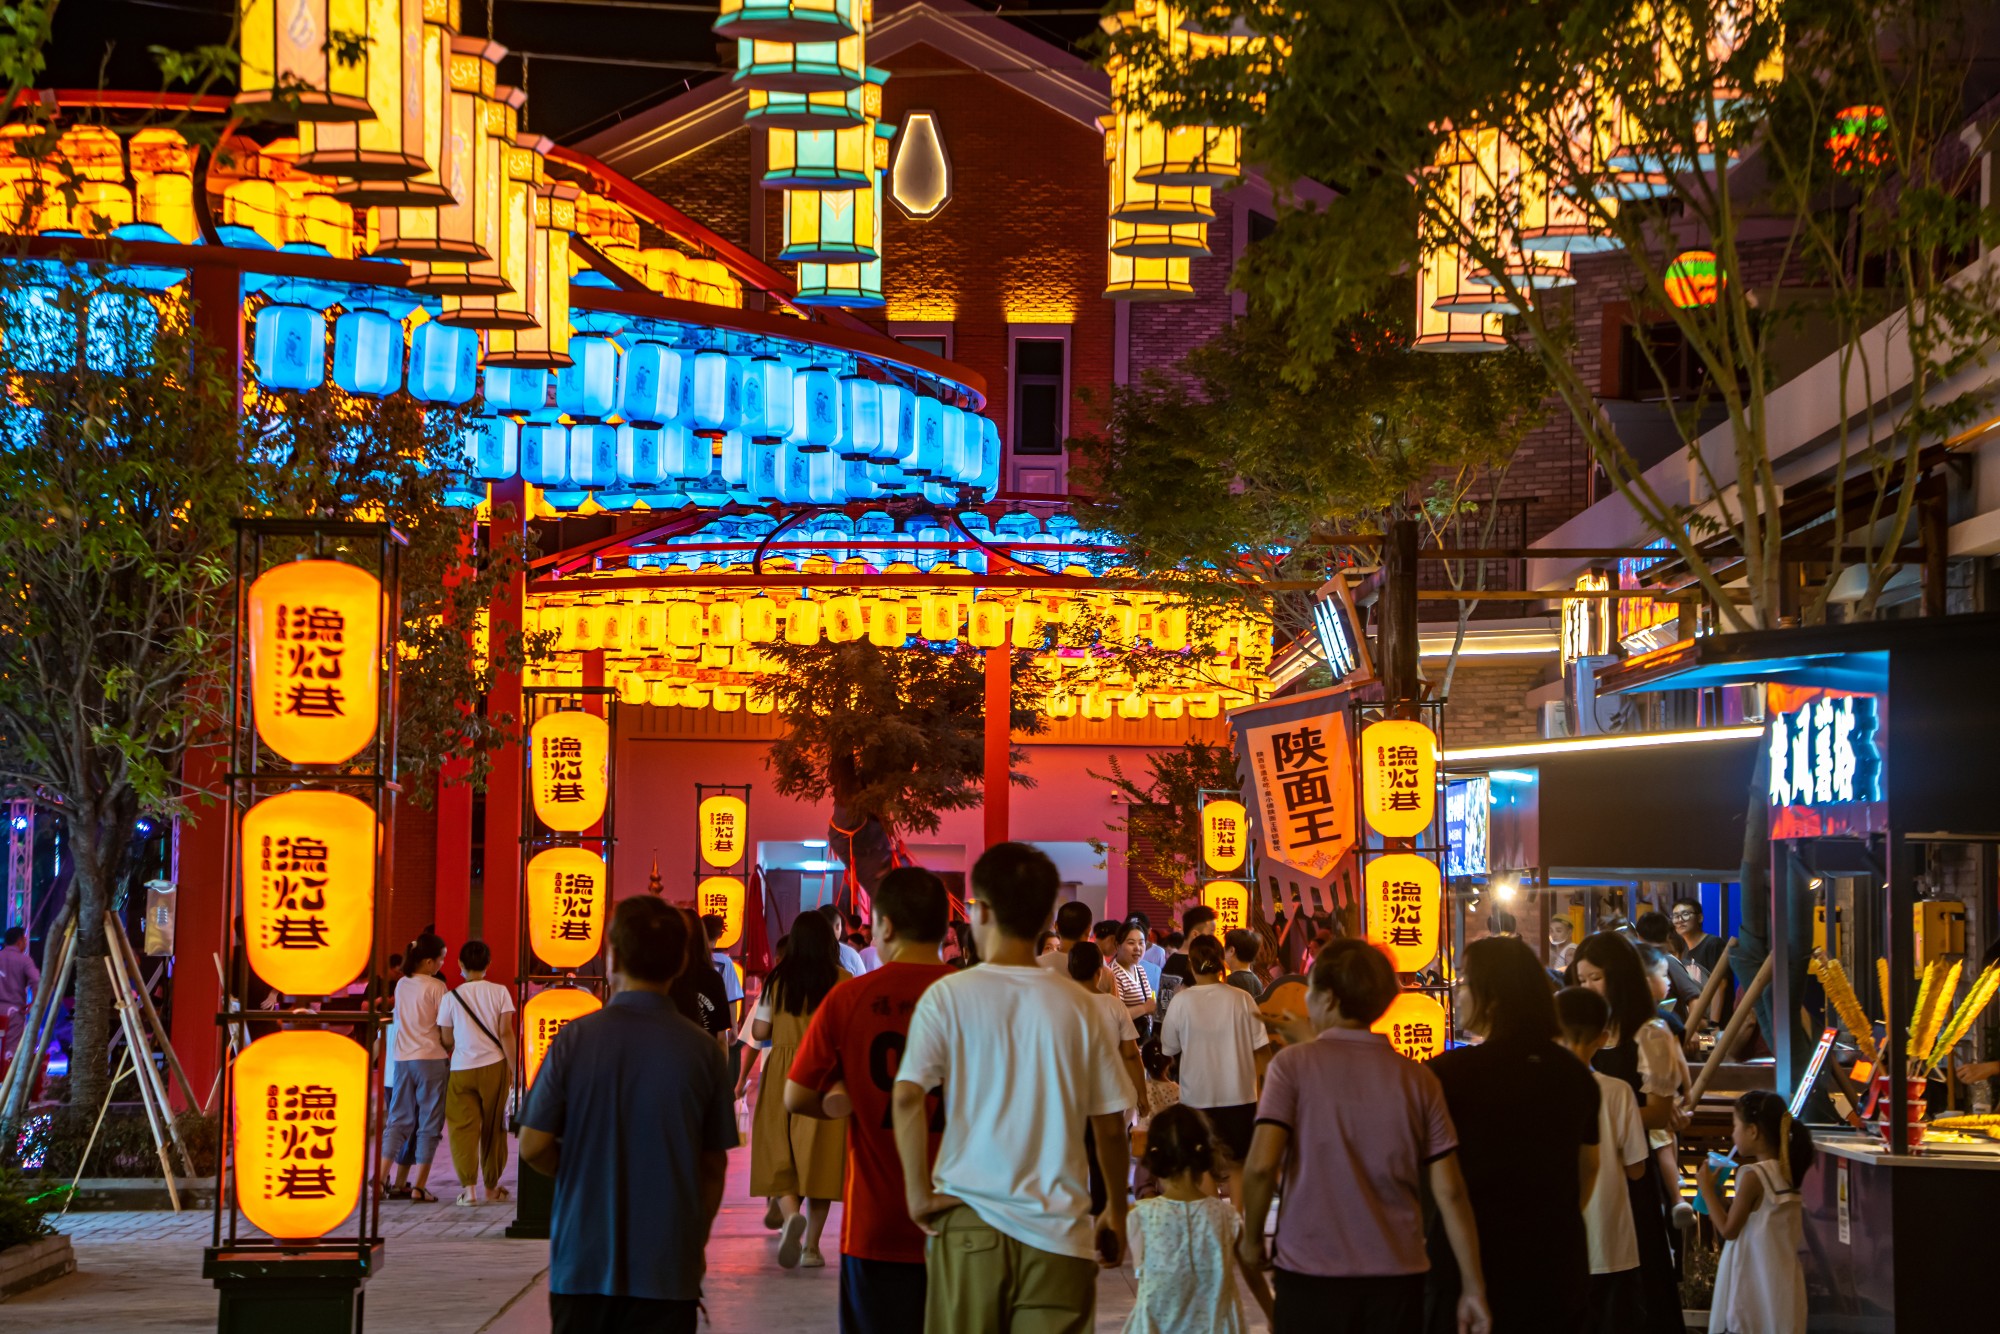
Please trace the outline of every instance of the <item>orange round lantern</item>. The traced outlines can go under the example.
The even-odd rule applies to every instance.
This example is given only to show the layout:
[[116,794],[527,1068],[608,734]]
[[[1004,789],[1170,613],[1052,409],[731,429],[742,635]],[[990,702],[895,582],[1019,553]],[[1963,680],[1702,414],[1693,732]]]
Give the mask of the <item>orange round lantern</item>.
[[1418,991],[1406,991],[1399,994],[1384,1013],[1371,1027],[1372,1032],[1384,1034],[1401,1054],[1413,1060],[1426,1060],[1444,1051],[1448,1037],[1448,1020],[1443,1006],[1431,995]]
[[338,764],[353,758],[374,737],[378,723],[382,598],[381,584],[372,573],[353,565],[331,560],[306,560],[274,567],[252,583],[247,600],[251,693],[256,731],[262,742],[284,759],[296,764]]
[[341,1224],[354,1209],[365,1177],[370,1054],[349,1037],[316,1030],[274,1032],[255,1041],[235,1057],[232,1067],[234,1180],[238,1207],[253,1224],[280,1240],[305,1240],[322,1236]]
[[526,874],[529,941],[534,954],[553,969],[579,968],[598,956],[608,914],[609,891],[607,869],[601,856],[585,848],[559,847],[541,851],[528,862]]
[[722,933],[712,944],[716,950],[727,950],[740,939],[744,923],[745,888],[743,880],[735,876],[711,876],[702,880],[697,887],[695,912],[703,916],[713,914],[722,918],[724,925]]
[[1230,881],[1215,881],[1204,885],[1202,892],[1202,903],[1217,913],[1217,935],[1247,927],[1249,919],[1248,886],[1240,882]]
[[600,822],[607,804],[609,780],[609,729],[605,718],[580,710],[566,710],[545,715],[534,723],[529,735],[532,758],[532,798],[535,815],[549,829],[563,833],[581,833]]
[[698,807],[700,856],[707,865],[721,869],[734,868],[743,859],[748,805],[742,798],[730,795],[717,795],[705,798]]
[[1414,838],[1428,829],[1434,817],[1437,756],[1436,737],[1425,724],[1411,720],[1382,720],[1363,729],[1360,742],[1364,816],[1369,827],[1387,838]]
[[1388,952],[1398,973],[1413,973],[1427,966],[1436,956],[1440,940],[1441,872],[1436,860],[1412,853],[1395,853],[1372,858],[1366,866],[1366,935]]
[[1684,309],[1713,306],[1718,299],[1722,284],[1716,257],[1712,251],[1689,251],[1680,253],[1670,263],[1663,277],[1663,284],[1666,296],[1675,307]]
[[1204,863],[1210,871],[1222,874],[1233,873],[1242,866],[1246,858],[1248,825],[1245,807],[1240,801],[1224,799],[1208,802],[1202,809],[1203,836],[1202,841]]
[[601,1002],[588,991],[572,987],[552,987],[529,998],[522,1010],[522,1025],[524,1088],[531,1088],[541,1065],[560,1030],[571,1021],[602,1009]]
[[366,966],[372,934],[378,831],[374,812],[366,803],[340,792],[305,790],[280,793],[257,802],[243,816],[241,846],[245,940],[251,969],[278,992],[294,995],[329,995],[349,985]]

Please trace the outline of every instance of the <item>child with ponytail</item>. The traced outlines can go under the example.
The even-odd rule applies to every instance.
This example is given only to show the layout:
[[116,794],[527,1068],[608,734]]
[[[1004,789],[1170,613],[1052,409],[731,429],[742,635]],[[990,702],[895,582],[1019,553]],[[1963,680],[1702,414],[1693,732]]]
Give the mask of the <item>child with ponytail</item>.
[[1710,1325],[1711,1334],[1804,1334],[1807,1327],[1806,1289],[1800,1257],[1803,1221],[1798,1183],[1814,1161],[1814,1149],[1809,1129],[1791,1118],[1784,1097],[1764,1089],[1744,1093],[1735,1104],[1733,1139],[1738,1167],[1735,1197],[1725,1206],[1712,1157],[1696,1170],[1700,1193],[1725,1243],[1717,1275]]
[[1128,1218],[1128,1235],[1139,1286],[1123,1334],[1244,1334],[1247,1328],[1235,1276],[1240,1272],[1268,1320],[1273,1307],[1263,1273],[1243,1268],[1236,1257],[1238,1236],[1245,1222],[1230,1203],[1217,1196],[1213,1180],[1221,1148],[1213,1127],[1201,1111],[1177,1103],[1152,1116],[1142,1162],[1162,1186],[1162,1194],[1135,1203]]

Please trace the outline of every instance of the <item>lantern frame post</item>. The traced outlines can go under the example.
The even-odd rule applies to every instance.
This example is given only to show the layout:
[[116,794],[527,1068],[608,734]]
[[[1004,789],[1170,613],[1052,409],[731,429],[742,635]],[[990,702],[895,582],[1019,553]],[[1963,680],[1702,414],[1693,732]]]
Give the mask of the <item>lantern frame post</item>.
[[[558,986],[587,992],[604,1004],[610,997],[606,960],[613,896],[619,694],[614,686],[523,687],[521,714],[520,836],[518,854],[516,921],[522,925],[517,938],[517,965],[514,986],[517,1013],[524,1013],[531,996]],[[528,863],[540,852],[565,846],[597,851],[605,867],[605,923],[596,957],[573,969],[552,969],[540,961],[526,925],[529,919]],[[535,749],[530,735],[536,723],[548,714],[567,711],[591,712],[603,717],[607,723],[606,794],[602,817],[593,826],[573,833],[557,832],[541,822],[534,808]],[[504,1232],[508,1238],[543,1240],[550,1236],[554,1181],[523,1160],[517,1164],[516,1216]],[[518,1135],[529,1092],[526,1076],[528,1024],[518,1024],[513,1123],[510,1128]]]
[[[234,561],[236,600],[226,739],[224,911],[220,914],[221,1005],[216,1016],[220,1102],[219,1181],[202,1272],[219,1290],[218,1329],[228,1334],[275,1327],[360,1329],[363,1286],[384,1261],[376,1177],[385,1115],[377,1044],[387,1021],[380,1002],[386,986],[384,937],[398,781],[397,722],[401,604],[400,561],[408,540],[390,524],[341,521],[238,519]],[[364,970],[354,981],[366,981],[361,1011],[325,1009],[338,995],[290,997],[298,1004],[262,1021],[247,1021],[236,989],[251,980],[247,943],[234,927],[247,910],[241,823],[246,812],[261,799],[289,790],[339,792],[369,804],[375,821],[370,937]],[[237,1052],[251,1045],[253,1022],[270,1036],[285,1031],[349,1028],[369,1056],[361,1125],[363,1168],[350,1225],[309,1239],[270,1238],[248,1223],[236,1197],[243,1175],[236,1160],[234,1065]],[[251,587],[267,571],[300,559],[332,560],[372,571],[379,584],[375,680],[377,723],[371,743],[341,763],[301,764],[285,760],[259,737],[254,716],[249,635]]]
[[[1448,1046],[1455,1024],[1453,994],[1457,966],[1453,908],[1447,875],[1448,849],[1445,794],[1444,733],[1445,704],[1439,700],[1392,700],[1353,703],[1350,736],[1354,763],[1358,861],[1363,931],[1369,921],[1367,897],[1368,865],[1377,858],[1394,854],[1412,854],[1434,862],[1438,876],[1437,953],[1430,963],[1414,973],[1398,973],[1403,994],[1423,994],[1440,1005],[1447,1025],[1441,1046]],[[1435,739],[1437,760],[1432,769],[1432,817],[1424,829],[1409,838],[1388,838],[1373,829],[1366,816],[1363,734],[1371,723],[1391,720],[1422,721]]]

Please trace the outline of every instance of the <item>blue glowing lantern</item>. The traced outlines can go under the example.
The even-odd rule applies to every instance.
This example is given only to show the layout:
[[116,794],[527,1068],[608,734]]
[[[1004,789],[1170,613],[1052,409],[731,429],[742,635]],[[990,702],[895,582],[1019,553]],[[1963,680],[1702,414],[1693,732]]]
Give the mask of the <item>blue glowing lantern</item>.
[[255,328],[254,364],[258,380],[268,389],[311,390],[325,381],[325,318],[320,312],[298,306],[268,305],[258,312]]
[[840,384],[832,370],[821,365],[796,373],[793,383],[793,419],[790,440],[798,445],[802,452],[815,453],[830,450],[840,441],[842,434]]
[[903,385],[891,382],[877,384],[881,430],[881,444],[874,456],[876,462],[892,462],[901,465],[915,454],[915,418],[914,395]]
[[[979,542],[991,543],[994,539],[992,524],[985,515],[977,511],[969,511],[958,516],[958,520],[967,535]],[[972,573],[981,574],[987,573],[990,561],[985,551],[975,546],[966,551],[959,563]],[[926,486],[926,495],[936,503],[951,504],[957,500],[955,488],[948,483],[931,483]]]
[[721,439],[718,460],[720,474],[732,491],[747,492],[754,470],[753,442],[744,431],[727,432]]
[[[810,539],[825,548],[827,556],[835,562],[849,559],[855,554],[851,548],[855,529],[853,520],[843,513],[829,512],[820,515]],[[825,462],[834,479],[834,485],[838,487],[843,466],[838,458],[828,458]],[[814,464],[816,471],[822,461],[816,458]]]
[[662,456],[660,428],[640,426],[628,422],[617,427],[616,474],[620,484],[641,488],[658,487],[668,480],[669,475]]
[[408,387],[410,394],[421,401],[460,404],[470,401],[478,387],[478,332],[472,328],[442,324],[435,320],[428,320],[417,326],[411,336]]
[[530,422],[519,429],[520,473],[525,481],[544,489],[564,487],[568,481],[569,452],[568,429],[560,424],[551,422]]
[[788,504],[805,504],[811,501],[811,460],[815,456],[804,452],[795,442],[786,441],[775,449],[774,480],[778,500]]
[[743,410],[743,376],[746,359],[729,355],[717,349],[704,349],[693,356],[693,404],[689,424],[697,435],[719,438],[737,429],[740,424]]
[[[925,482],[922,488],[925,498],[934,504],[949,505],[957,503],[958,497],[955,487],[945,483]],[[987,562],[984,553],[976,552],[965,553],[960,563],[968,570],[974,573],[985,573]]]
[[843,474],[841,461],[831,451],[806,454],[810,475],[808,500],[816,504],[834,504],[845,500],[842,487]]
[[404,334],[402,324],[380,310],[354,309],[337,318],[334,329],[333,380],[338,387],[352,394],[378,397],[393,393],[402,385]]
[[521,427],[509,417],[476,418],[468,427],[465,436],[465,453],[468,470],[475,479],[485,482],[510,480],[520,469]]
[[545,490],[542,499],[552,507],[562,512],[573,512],[580,508],[591,496],[590,491],[573,489]]
[[744,371],[742,429],[758,444],[775,444],[790,435],[793,423],[795,373],[791,366],[778,358],[766,355],[751,358]]
[[972,484],[979,489],[990,492],[998,487],[1003,450],[997,427],[991,418],[982,416],[976,419],[979,433],[979,470]]
[[616,404],[619,368],[616,346],[606,338],[598,336],[573,337],[570,345],[571,365],[558,370],[556,378],[556,404],[559,411],[575,419],[599,419],[611,414]]
[[692,402],[693,359],[675,349],[656,342],[643,341],[632,344],[624,358],[618,393],[619,414],[629,421],[657,425],[673,421],[682,416]]
[[852,501],[883,498],[870,474],[871,466],[866,459],[851,459],[841,455],[835,455],[840,464],[840,485],[844,499]]
[[868,511],[855,524],[856,537],[870,541],[859,550],[858,555],[878,570],[897,560],[900,553],[897,548],[884,542],[895,534],[895,522],[883,511]]
[[946,480],[945,435],[945,404],[934,398],[924,397],[916,400],[916,447],[913,459],[905,468],[931,481]]
[[760,443],[753,446],[753,470],[749,485],[750,496],[757,502],[770,502],[784,500],[779,470],[783,462],[785,445]]
[[841,414],[844,426],[840,449],[841,457],[847,461],[869,461],[881,447],[883,432],[881,418],[881,402],[877,383],[854,374],[839,379]]
[[695,483],[707,478],[711,467],[712,451],[709,439],[695,435],[684,423],[672,422],[661,428],[660,445],[662,466],[669,480],[684,483]]
[[937,549],[925,549],[924,544],[945,543],[953,540],[956,535],[949,532],[943,527],[935,523],[927,523],[915,530],[914,536],[920,545],[915,554],[915,560],[921,569],[928,571],[942,563],[955,563],[955,557],[951,552]]
[[102,291],[91,295],[88,305],[89,328],[85,348],[85,359],[89,368],[104,373],[128,375],[151,361],[153,342],[161,320],[158,309],[145,294],[134,291]]
[[618,446],[618,433],[615,427],[602,423],[584,423],[572,426],[569,435],[569,477],[571,486],[594,490],[610,486],[617,482]]
[[522,413],[539,412],[547,406],[548,396],[549,372],[545,369],[488,365],[484,372],[486,406],[493,411],[505,413]]

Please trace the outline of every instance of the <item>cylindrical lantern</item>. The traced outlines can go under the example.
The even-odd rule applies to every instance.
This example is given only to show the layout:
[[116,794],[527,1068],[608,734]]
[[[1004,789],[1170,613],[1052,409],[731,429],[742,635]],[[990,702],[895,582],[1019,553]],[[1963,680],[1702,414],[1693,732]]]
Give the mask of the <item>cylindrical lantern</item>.
[[617,400],[618,355],[615,347],[607,337],[577,337],[570,342],[571,364],[561,369],[556,376],[556,405],[560,411],[574,418],[598,419],[610,415]]
[[539,187],[533,201],[535,225],[531,232],[528,311],[536,321],[534,327],[521,330],[496,329],[489,334],[486,365],[553,369],[568,365],[571,336],[569,296],[569,240],[575,226],[575,206],[579,187],[566,182],[552,182]]
[[404,337],[402,323],[379,310],[353,309],[338,318],[334,326],[333,382],[348,393],[377,397],[393,393],[402,383]]
[[478,388],[479,336],[475,329],[447,325],[435,320],[427,320],[416,327],[410,337],[410,357],[407,382],[410,394],[419,401],[462,404],[471,400]]
[[298,169],[306,173],[388,185],[388,189],[364,201],[366,206],[436,207],[450,198],[429,168],[435,158],[426,156],[428,122],[437,109],[436,94],[445,76],[442,39],[427,36],[427,26],[439,34],[457,27],[457,4],[439,0],[367,0],[370,41],[364,61],[372,119],[301,125]]
[[661,454],[661,433],[659,429],[628,424],[616,428],[616,479],[626,486],[650,488],[662,485],[668,477]]
[[[272,121],[363,121],[378,115],[369,102],[369,61],[365,50],[374,43],[398,44],[402,39],[393,22],[383,26],[381,8],[362,0],[291,0],[282,6],[275,0],[238,0],[240,62],[235,107]],[[347,58],[348,42],[362,42],[361,58]]]
[[1202,903],[1216,913],[1216,935],[1221,936],[1247,926],[1249,922],[1249,885],[1239,881],[1218,880],[1205,884],[1202,891]]
[[998,648],[1006,642],[1008,627],[1007,608],[1000,602],[989,599],[978,599],[971,604],[967,639],[976,648]]
[[301,306],[274,304],[262,308],[256,316],[253,365],[260,382],[267,388],[305,390],[318,387],[324,381],[326,369],[324,314]]
[[1430,826],[1434,815],[1437,756],[1436,735],[1423,723],[1412,720],[1387,719],[1373,723],[1362,730],[1360,742],[1363,810],[1368,827],[1387,838],[1415,838]]
[[742,428],[754,442],[765,444],[782,442],[792,433],[793,425],[795,372],[791,366],[775,357],[766,355],[752,358],[744,368]]
[[1392,853],[1372,858],[1367,864],[1365,891],[1366,935],[1389,952],[1398,973],[1414,973],[1426,967],[1437,955],[1440,940],[1441,870],[1434,859],[1413,853]]
[[743,642],[750,644],[761,644],[774,642],[778,633],[778,616],[776,601],[766,595],[748,599],[741,604]]
[[619,414],[629,421],[658,426],[674,420],[681,414],[683,401],[691,401],[693,370],[690,360],[678,350],[656,342],[638,341],[629,345],[620,365],[617,399]]
[[559,833],[582,833],[601,820],[608,797],[609,730],[605,718],[577,709],[550,713],[537,720],[529,732],[533,768],[532,801],[536,817],[548,828]]
[[532,329],[539,321],[534,306],[535,200],[545,175],[544,156],[552,141],[516,133],[525,94],[521,89],[501,86],[486,107],[491,149],[503,166],[496,172],[498,196],[492,222],[487,231],[492,257],[487,261],[462,267],[463,280],[453,283],[447,276],[455,266],[432,265],[418,290],[445,293],[440,320],[482,329]]
[[569,456],[568,428],[553,422],[530,422],[520,428],[521,476],[532,485],[546,489],[564,488],[567,484]]
[[1384,1013],[1371,1026],[1371,1031],[1387,1036],[1397,1051],[1409,1059],[1421,1062],[1439,1054],[1445,1049],[1448,1037],[1448,1022],[1444,1008],[1435,998],[1423,992],[1411,990],[1399,994]]
[[373,926],[378,826],[371,807],[350,795],[325,790],[293,790],[263,798],[244,814],[241,829],[244,937],[250,965],[257,976],[281,993],[298,996],[328,996],[351,984],[367,964]]
[[829,264],[860,263],[880,258],[877,218],[878,190],[872,188],[851,190],[787,189],[784,193],[784,246],[778,258],[786,262],[806,261]]
[[740,938],[743,926],[745,890],[743,881],[739,877],[727,875],[705,877],[697,886],[695,910],[702,917],[712,914],[723,918],[724,929],[712,944],[716,950],[730,949]]
[[688,425],[697,435],[716,438],[736,429],[742,415],[742,390],[745,359],[732,356],[718,349],[704,349],[692,357],[692,384],[693,394]]
[[547,405],[548,370],[488,365],[484,373],[484,390],[487,409],[503,413],[526,413],[539,411]]
[[795,372],[793,379],[793,422],[789,440],[801,453],[812,454],[827,451],[840,441],[842,430],[839,382],[832,370],[821,365]]
[[252,583],[247,600],[250,647],[250,688],[257,735],[274,753],[295,764],[338,764],[355,756],[374,737],[377,725],[383,600],[380,582],[367,570],[337,560],[305,560],[273,567]]
[[467,470],[475,480],[483,482],[505,481],[514,477],[519,471],[520,426],[512,419],[506,417],[476,418],[467,428],[465,446]]
[[826,600],[824,613],[825,633],[829,642],[838,643],[854,642],[862,638],[865,632],[865,624],[859,599],[855,594],[835,594]]
[[349,1037],[315,1028],[269,1033],[246,1046],[231,1062],[233,1115],[233,1177],[237,1206],[254,1226],[283,1241],[307,1241],[335,1229],[352,1213],[369,1170],[367,1135],[370,1064],[369,1050]]
[[578,987],[554,986],[537,993],[526,1001],[521,1012],[524,1086],[530,1089],[558,1033],[570,1022],[600,1010],[603,1005],[589,992]]
[[609,909],[608,871],[600,854],[580,847],[554,847],[535,854],[526,867],[528,941],[536,957],[555,970],[577,969],[596,957],[601,947]]
[[1243,865],[1248,851],[1248,830],[1247,813],[1242,802],[1231,799],[1210,800],[1202,807],[1203,859],[1208,870],[1223,874],[1233,873]]
[[789,643],[808,646],[818,644],[820,637],[820,610],[818,602],[802,597],[792,601],[786,609],[785,640]]
[[[494,96],[498,61],[506,49],[482,38],[463,37],[439,24],[426,24],[426,40],[438,40],[445,74],[426,115],[436,123],[435,177],[450,196],[441,205],[379,208],[377,219],[379,235],[374,254],[413,263],[463,264],[492,257],[480,244],[484,223],[498,206],[502,162],[490,142],[485,103]],[[347,187],[336,192],[339,197],[357,205],[368,197],[361,188]]]
[[707,865],[723,871],[738,866],[744,856],[747,813],[747,805],[741,797],[725,794],[706,797],[698,807],[699,842],[701,859]]

